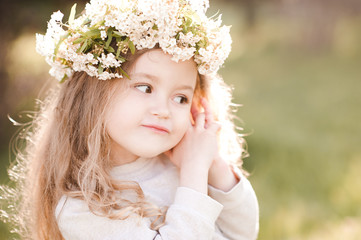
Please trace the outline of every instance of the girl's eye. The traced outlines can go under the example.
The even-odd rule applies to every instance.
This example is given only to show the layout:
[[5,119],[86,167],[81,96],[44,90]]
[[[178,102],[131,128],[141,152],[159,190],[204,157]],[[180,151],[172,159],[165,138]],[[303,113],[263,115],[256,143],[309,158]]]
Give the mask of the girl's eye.
[[139,85],[135,86],[135,87],[142,92],[147,93],[152,93],[152,89],[151,86],[147,85]]
[[184,96],[180,95],[181,96],[176,96],[174,99],[175,102],[182,104],[187,104],[188,102],[188,98]]

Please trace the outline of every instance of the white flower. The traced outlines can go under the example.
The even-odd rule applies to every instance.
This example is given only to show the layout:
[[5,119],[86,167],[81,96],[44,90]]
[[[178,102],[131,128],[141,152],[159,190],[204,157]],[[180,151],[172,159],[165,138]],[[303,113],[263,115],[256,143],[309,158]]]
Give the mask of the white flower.
[[[113,73],[114,69],[121,67],[122,61],[118,60],[109,46],[109,42],[104,45],[108,35],[107,31],[115,31],[122,37],[112,38],[120,41],[118,46],[127,46],[129,39],[137,50],[150,49],[158,45],[164,52],[172,55],[172,60],[177,62],[187,60],[193,57],[198,66],[198,71],[202,74],[215,73],[224,62],[231,50],[231,39],[229,31],[229,27],[221,26],[221,16],[214,20],[206,17],[205,13],[209,6],[209,0],[91,0],[85,7],[85,13],[73,20],[67,31],[63,29],[67,27],[62,23],[63,15],[60,11],[53,13],[49,22],[47,31],[45,35],[36,34],[36,51],[45,57],[47,62],[51,67],[50,74],[60,80],[65,76],[70,77],[74,71],[84,71],[89,75],[104,80],[123,77],[118,73]],[[100,40],[89,39],[88,33],[94,30],[95,26],[99,32],[94,35]],[[92,38],[94,33],[90,33]],[[191,22],[186,21],[190,18]],[[102,73],[99,69],[103,69]]]
[[201,14],[205,14],[206,12],[209,7],[209,1],[207,0],[190,0],[189,2],[193,10],[197,12],[197,13],[201,15]]
[[110,53],[108,54],[102,54],[100,58],[98,58],[99,62],[101,62],[101,65],[106,68],[113,67],[120,67],[121,63],[117,61],[117,60],[114,55],[115,54]]
[[107,32],[105,30],[101,30],[103,31],[100,31],[102,40],[105,40],[107,36]]
[[69,77],[73,74],[73,70],[72,69],[65,66],[58,62],[53,62],[52,68],[49,70],[49,74],[54,77],[59,81],[60,81],[65,77],[63,76],[67,76]]

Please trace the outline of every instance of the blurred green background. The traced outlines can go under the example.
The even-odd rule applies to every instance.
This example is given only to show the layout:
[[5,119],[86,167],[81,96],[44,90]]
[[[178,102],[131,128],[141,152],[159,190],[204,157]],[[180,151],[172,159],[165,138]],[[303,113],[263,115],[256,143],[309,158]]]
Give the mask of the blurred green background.
[[[259,240],[278,239],[296,240],[300,239],[356,240],[361,238],[361,93],[361,1],[356,0],[210,0],[211,8],[207,15],[212,16],[220,9],[225,25],[232,25],[233,51],[221,72],[226,82],[234,86],[234,101],[242,105],[237,114],[241,120],[238,124],[250,135],[246,137],[250,157],[246,158],[244,166],[251,174],[250,179],[256,191],[260,206],[260,227]],[[2,0],[1,6],[0,91],[1,96],[0,115],[0,185],[9,183],[6,171],[10,161],[9,141],[17,129],[8,119],[7,115],[21,122],[21,111],[34,109],[35,99],[44,89],[44,84],[49,81],[48,67],[43,59],[35,53],[35,32],[44,33],[51,13],[59,9],[68,16],[70,8],[74,2],[69,0],[46,0],[18,1]],[[8,227],[0,222],[0,239],[11,239]],[[84,5],[84,1],[78,1],[78,12]]]

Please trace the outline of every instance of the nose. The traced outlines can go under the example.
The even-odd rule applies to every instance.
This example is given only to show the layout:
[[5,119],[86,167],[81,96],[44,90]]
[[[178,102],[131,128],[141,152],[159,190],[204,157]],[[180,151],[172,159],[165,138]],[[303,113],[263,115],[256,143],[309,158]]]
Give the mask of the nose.
[[151,114],[159,118],[161,118],[166,119],[170,117],[170,111],[168,103],[168,98],[164,96],[158,96],[153,99],[152,98],[151,111],[150,109]]

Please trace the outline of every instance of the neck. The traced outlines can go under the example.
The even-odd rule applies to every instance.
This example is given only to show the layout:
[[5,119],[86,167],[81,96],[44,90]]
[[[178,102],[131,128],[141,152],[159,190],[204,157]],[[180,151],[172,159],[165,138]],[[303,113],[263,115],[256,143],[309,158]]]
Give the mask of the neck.
[[139,156],[133,154],[120,146],[116,144],[112,143],[111,151],[110,158],[111,156],[111,161],[114,166],[117,166],[130,163],[133,162],[139,158]]

